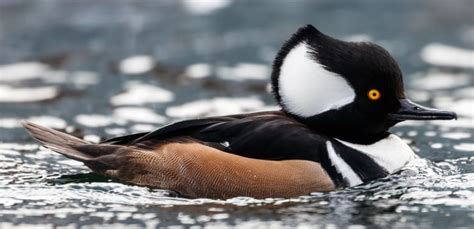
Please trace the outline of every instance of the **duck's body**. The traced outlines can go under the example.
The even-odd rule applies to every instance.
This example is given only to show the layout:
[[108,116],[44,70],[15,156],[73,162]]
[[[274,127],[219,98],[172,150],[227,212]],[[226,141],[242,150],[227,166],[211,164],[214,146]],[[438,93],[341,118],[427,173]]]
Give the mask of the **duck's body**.
[[[41,142],[47,147],[72,159],[80,161],[97,173],[112,177],[131,184],[164,189],[173,190],[186,197],[221,198],[229,198],[239,196],[250,196],[258,198],[275,197],[286,197],[302,195],[317,191],[328,191],[333,190],[337,187],[319,163],[306,160],[291,159],[283,160],[266,160],[250,158],[228,153],[195,141],[187,137],[183,138],[176,137],[168,139],[155,141],[147,141],[130,145],[102,144],[89,144],[59,132],[30,124],[24,126]],[[61,146],[57,146],[49,142],[45,142],[40,140],[46,132],[48,141],[61,141]]]
[[239,196],[249,196],[261,198],[270,197],[286,197],[302,195],[319,191],[327,191],[358,184],[385,176],[399,169],[414,156],[410,148],[397,137],[392,135],[381,141],[390,141],[392,149],[403,149],[396,153],[400,157],[388,159],[384,155],[385,151],[377,151],[379,143],[375,143],[371,146],[364,145],[364,151],[356,150],[357,146],[348,146],[346,142],[317,133],[280,111],[216,117],[178,122],[152,132],[135,134],[106,140],[100,144],[90,144],[67,134],[26,122],[25,126],[33,136],[45,146],[70,158],[81,161],[94,171],[136,185],[174,190],[185,196],[195,197],[224,198]]
[[[24,125],[31,135],[47,148],[82,162],[94,171],[132,184],[172,190],[189,197],[227,198],[238,196],[250,196],[259,198],[297,196],[319,191],[327,191],[358,184],[383,177],[400,169],[416,155],[399,137],[389,133],[387,129],[404,119],[454,119],[456,114],[421,107],[405,99],[400,72],[396,63],[385,50],[372,44],[343,42],[324,35],[310,25],[301,29],[285,44],[275,60],[272,82],[276,98],[283,110],[181,121],[148,133],[141,133],[111,139],[98,144],[92,144],[58,131],[28,123]],[[368,70],[360,75],[359,70]],[[314,78],[307,76],[314,74]]]

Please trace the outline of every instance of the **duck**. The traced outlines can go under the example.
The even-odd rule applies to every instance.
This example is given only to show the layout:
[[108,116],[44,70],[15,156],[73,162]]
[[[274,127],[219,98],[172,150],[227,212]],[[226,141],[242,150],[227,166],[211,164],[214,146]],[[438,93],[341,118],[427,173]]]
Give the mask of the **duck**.
[[412,149],[399,137],[388,132],[392,126],[406,120],[449,120],[458,118],[454,112],[424,107],[413,102],[406,97],[400,67],[392,56],[381,46],[368,42],[351,42],[339,40],[323,33],[310,24],[300,28],[285,42],[274,60],[271,81],[272,91],[280,109],[268,111],[193,119],[175,122],[152,131],[116,137],[97,143],[91,143],[63,132],[29,122],[22,122],[28,133],[43,146],[68,158],[79,161],[96,173],[118,180],[127,184],[174,191],[182,197],[224,199],[242,196],[257,198],[285,198],[306,195],[315,192],[326,192],[354,186],[387,176],[400,170],[416,156]]

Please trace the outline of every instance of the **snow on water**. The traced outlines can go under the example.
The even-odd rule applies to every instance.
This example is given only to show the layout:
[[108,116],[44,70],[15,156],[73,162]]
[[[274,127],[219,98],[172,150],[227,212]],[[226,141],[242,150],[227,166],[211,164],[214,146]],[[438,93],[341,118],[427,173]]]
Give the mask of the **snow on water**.
[[28,80],[41,77],[44,73],[50,70],[50,68],[48,65],[38,62],[20,62],[4,65],[0,65],[0,82],[8,82],[15,81]]
[[438,43],[431,43],[424,47],[421,53],[421,58],[426,62],[433,65],[445,66],[467,68],[474,68],[474,50],[464,49],[456,47],[446,45]]
[[410,85],[418,89],[431,90],[449,89],[457,87],[469,85],[472,78],[469,74],[463,73],[450,73],[436,71],[425,73],[417,73],[412,76],[413,80]]
[[185,10],[192,14],[201,15],[206,15],[218,10],[228,7],[232,2],[232,0],[181,0],[181,2]]
[[264,103],[260,100],[256,98],[251,97],[247,98],[226,98],[222,97],[212,99],[200,100],[192,102],[177,106],[168,107],[165,112],[168,116],[176,118],[187,118],[208,116],[215,115],[223,115],[234,114],[251,111],[258,110],[264,108]]
[[132,56],[122,60],[119,64],[118,66],[118,70],[123,74],[135,75],[142,74],[146,73],[152,70],[155,64],[155,60],[152,56],[144,55],[135,55],[137,56]]
[[110,100],[113,106],[126,105],[141,105],[149,103],[158,103],[169,102],[174,99],[174,94],[167,90],[154,86],[140,83],[132,81],[132,82],[127,83],[125,87],[126,91],[117,95],[113,96]]
[[239,63],[233,67],[221,66],[216,68],[216,73],[218,77],[223,79],[230,80],[238,81],[249,80],[268,80],[271,74],[271,70],[269,66],[263,64],[249,63]]
[[54,86],[34,87],[13,87],[6,85],[0,85],[0,103],[17,103],[34,102],[38,102],[52,99],[56,98],[59,94],[59,90]]

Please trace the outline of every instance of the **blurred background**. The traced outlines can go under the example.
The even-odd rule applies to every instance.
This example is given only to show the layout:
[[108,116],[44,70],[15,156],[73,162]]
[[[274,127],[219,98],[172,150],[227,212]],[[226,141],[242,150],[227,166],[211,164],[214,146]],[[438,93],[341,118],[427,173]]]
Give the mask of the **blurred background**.
[[[92,225],[103,223],[133,224],[149,226],[145,221],[152,221],[158,225],[196,224],[201,225],[268,225],[284,226],[313,224],[357,225],[362,224],[428,226],[463,225],[472,221],[474,197],[473,151],[474,101],[474,0],[431,1],[317,0],[164,0],[160,1],[92,0],[0,0],[0,220],[6,226],[27,224]],[[415,190],[404,188],[408,181],[399,177],[393,178],[400,185],[315,196],[308,199],[298,199],[290,208],[246,199],[227,202],[195,202],[167,197],[161,192],[85,177],[64,178],[61,174],[79,174],[89,172],[84,167],[37,147],[20,126],[24,119],[70,132],[91,141],[134,132],[148,131],[173,121],[189,118],[273,109],[277,109],[268,85],[273,58],[285,40],[298,28],[309,23],[330,36],[349,41],[371,41],[385,47],[399,63],[403,73],[408,97],[419,103],[458,112],[459,120],[451,122],[406,122],[392,130],[404,138],[421,156],[432,161],[424,161]],[[236,204],[246,206],[245,210],[233,208]],[[182,204],[194,206],[183,210]],[[80,217],[82,223],[72,222]],[[162,209],[162,205],[175,207]]]

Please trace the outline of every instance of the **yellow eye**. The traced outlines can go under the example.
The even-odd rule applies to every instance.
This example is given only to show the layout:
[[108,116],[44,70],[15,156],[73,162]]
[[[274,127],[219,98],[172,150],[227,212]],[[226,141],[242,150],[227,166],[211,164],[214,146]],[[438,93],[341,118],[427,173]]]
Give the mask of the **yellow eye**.
[[368,95],[367,93],[369,99],[373,101],[379,100],[381,96],[381,93],[376,89],[372,89],[368,91]]

